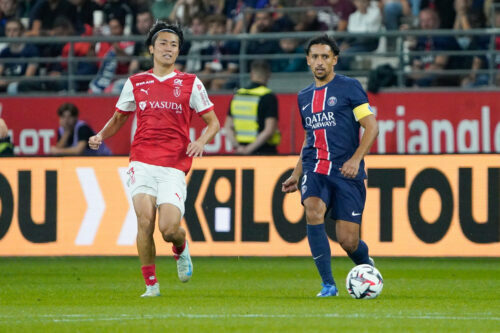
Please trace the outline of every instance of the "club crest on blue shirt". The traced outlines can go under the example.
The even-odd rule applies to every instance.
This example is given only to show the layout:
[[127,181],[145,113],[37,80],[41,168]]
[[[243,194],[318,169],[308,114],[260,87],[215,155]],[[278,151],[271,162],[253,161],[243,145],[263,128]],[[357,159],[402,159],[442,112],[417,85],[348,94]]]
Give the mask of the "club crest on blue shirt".
[[329,106],[334,106],[337,102],[337,98],[335,96],[330,96],[332,97],[328,98],[327,103]]

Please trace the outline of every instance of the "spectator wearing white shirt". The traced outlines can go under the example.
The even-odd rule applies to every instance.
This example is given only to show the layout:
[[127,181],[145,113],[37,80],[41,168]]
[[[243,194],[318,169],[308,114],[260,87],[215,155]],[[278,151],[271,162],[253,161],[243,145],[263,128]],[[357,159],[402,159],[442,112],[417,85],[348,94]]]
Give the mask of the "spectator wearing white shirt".
[[[357,9],[357,10],[350,15],[348,20],[347,31],[355,33],[370,32],[378,32],[382,26],[382,15],[380,9],[377,4],[368,0],[354,0],[353,2]],[[360,52],[367,52],[374,51],[378,46],[378,37],[356,37],[352,38],[349,38],[343,41],[340,46],[340,50],[344,56],[335,67],[339,70],[349,70],[353,58],[349,55]]]

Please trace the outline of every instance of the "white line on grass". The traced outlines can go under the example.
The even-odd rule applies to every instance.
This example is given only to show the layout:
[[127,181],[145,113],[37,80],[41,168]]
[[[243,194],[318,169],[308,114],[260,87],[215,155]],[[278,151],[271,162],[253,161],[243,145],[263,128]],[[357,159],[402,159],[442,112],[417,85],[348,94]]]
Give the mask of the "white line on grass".
[[[462,320],[467,321],[471,320],[492,321],[500,321],[500,317],[480,315],[482,316],[457,316],[442,314],[414,315],[394,314],[379,315],[375,314],[343,314],[337,313],[315,314],[220,314],[200,314],[178,313],[176,314],[150,314],[138,315],[124,314],[116,316],[108,316],[89,314],[45,315],[41,315],[30,317],[30,320],[36,320],[44,322],[86,322],[109,321],[156,319],[182,318],[197,319],[218,319],[241,318],[329,318],[350,319],[354,318],[363,319],[404,319],[427,320]],[[12,318],[16,322],[23,323],[25,321],[18,317],[0,315],[0,323],[4,322],[8,322],[12,323]]]

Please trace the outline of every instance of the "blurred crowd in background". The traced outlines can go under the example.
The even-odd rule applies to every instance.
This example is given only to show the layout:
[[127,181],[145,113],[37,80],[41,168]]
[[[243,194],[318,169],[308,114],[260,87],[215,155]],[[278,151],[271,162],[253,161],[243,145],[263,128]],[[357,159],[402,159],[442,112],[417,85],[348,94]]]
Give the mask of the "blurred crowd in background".
[[[118,36],[145,35],[157,19],[183,25],[187,36],[234,35],[234,40],[190,40],[182,48],[178,69],[198,74],[210,91],[236,88],[239,82],[230,76],[242,70],[238,61],[241,45],[238,34],[316,31],[375,32],[380,31],[453,29],[458,31],[500,26],[500,0],[218,0],[123,0],[0,0],[0,37],[77,36]],[[15,94],[40,91],[47,92],[67,91],[67,82],[63,80],[21,80],[16,78],[34,77],[51,78],[67,75],[69,63],[62,61],[26,61],[26,58],[66,58],[70,55],[79,58],[72,69],[74,74],[88,79],[77,79],[74,90],[78,92],[101,93],[119,93],[127,75],[150,69],[151,59],[143,42],[127,41],[125,37],[121,42],[74,42],[70,52],[70,43],[13,43],[5,39],[0,48],[0,93]],[[500,83],[500,77],[497,70],[494,78],[484,71],[492,66],[500,70],[500,55],[469,52],[464,56],[454,56],[438,51],[484,51],[492,48],[500,52],[500,36],[470,35],[407,37],[404,45],[411,51],[437,51],[410,57],[406,66],[412,69],[405,77],[405,85],[409,87],[449,86],[476,87]],[[275,40],[251,40],[244,51],[250,55],[283,55],[269,60],[273,73],[307,72],[307,64],[303,56],[305,40],[287,37]],[[337,67],[337,71],[350,71],[357,58],[345,55],[376,51],[392,52],[401,47],[396,38],[386,38],[382,46],[378,37],[340,38],[341,57]],[[444,69],[468,70],[464,75],[440,75],[435,72]],[[283,10],[301,7],[305,10]]]

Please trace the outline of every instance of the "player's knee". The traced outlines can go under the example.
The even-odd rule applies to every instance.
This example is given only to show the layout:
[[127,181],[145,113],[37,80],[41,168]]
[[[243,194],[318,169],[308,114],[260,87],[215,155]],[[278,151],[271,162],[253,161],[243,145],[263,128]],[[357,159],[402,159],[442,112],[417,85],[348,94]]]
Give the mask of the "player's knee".
[[317,224],[323,222],[324,218],[324,216],[318,212],[316,211],[306,211],[306,219],[308,224]]
[[175,238],[175,233],[171,232],[165,232],[167,233],[162,233],[163,237],[166,242],[174,242]]
[[348,253],[353,253],[357,248],[359,241],[357,238],[349,235],[347,236],[340,236],[340,238],[337,234],[337,239],[342,248]]
[[314,205],[308,205],[310,206],[305,206],[305,210],[306,218],[308,224],[315,224],[324,222],[324,218],[325,210],[320,207],[318,207]]
[[168,226],[160,227],[160,231],[164,240],[167,242],[172,242],[176,240],[177,230],[178,228],[174,226],[169,226],[171,225]]

